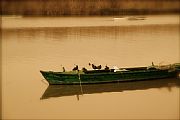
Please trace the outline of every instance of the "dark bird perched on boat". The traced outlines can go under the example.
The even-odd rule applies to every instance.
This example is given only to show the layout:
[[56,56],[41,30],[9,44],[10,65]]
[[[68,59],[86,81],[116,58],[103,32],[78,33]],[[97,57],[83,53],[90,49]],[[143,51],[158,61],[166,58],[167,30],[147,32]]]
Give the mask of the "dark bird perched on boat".
[[73,71],[78,70],[78,65],[76,65],[73,69]]
[[105,70],[109,70],[109,68],[106,64],[105,69]]
[[65,67],[62,67],[63,71],[64,73],[65,71]]
[[101,69],[103,67],[100,65],[95,67],[97,67],[97,69]]
[[63,70],[64,73],[65,71],[65,67],[61,65],[61,66]]
[[89,66],[92,66],[93,69],[101,69],[103,67],[101,65],[97,66],[93,64],[89,63]]
[[83,72],[87,72],[87,70],[84,66],[82,69]]
[[152,61],[152,66],[155,66],[153,62]]
[[103,67],[101,65],[97,66],[93,64],[89,63],[89,66],[92,65],[92,68],[95,69],[101,69]]
[[157,69],[153,62],[152,61],[152,65],[146,68],[149,70],[156,70]]
[[95,69],[97,69],[97,67],[93,64],[92,63],[92,68]]

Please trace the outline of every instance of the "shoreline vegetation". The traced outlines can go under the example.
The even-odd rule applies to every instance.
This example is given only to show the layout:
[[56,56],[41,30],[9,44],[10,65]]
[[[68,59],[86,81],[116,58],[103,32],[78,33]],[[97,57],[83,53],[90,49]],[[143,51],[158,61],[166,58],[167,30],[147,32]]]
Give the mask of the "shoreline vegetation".
[[179,6],[180,2],[179,0],[2,0],[1,3],[1,15],[12,15],[33,16],[95,16],[102,15],[100,16],[119,15],[139,15],[160,14],[179,14],[180,12]]

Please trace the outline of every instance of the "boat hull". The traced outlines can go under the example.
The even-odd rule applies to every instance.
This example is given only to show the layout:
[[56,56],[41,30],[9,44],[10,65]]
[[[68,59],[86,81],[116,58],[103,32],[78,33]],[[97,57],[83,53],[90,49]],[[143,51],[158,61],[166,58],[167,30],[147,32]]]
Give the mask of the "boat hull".
[[129,71],[117,72],[99,73],[82,74],[78,73],[74,74],[70,74],[59,72],[41,71],[40,71],[44,77],[48,82],[51,85],[71,84],[90,84],[107,83],[116,82],[133,81],[143,80],[154,79],[169,78],[174,77],[177,75],[176,71],[162,70],[144,70],[140,71]]

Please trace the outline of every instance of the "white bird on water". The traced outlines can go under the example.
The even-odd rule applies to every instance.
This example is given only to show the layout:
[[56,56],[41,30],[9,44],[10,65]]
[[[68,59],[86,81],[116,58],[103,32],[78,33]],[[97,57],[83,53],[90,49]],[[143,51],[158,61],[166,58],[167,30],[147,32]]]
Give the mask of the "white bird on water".
[[125,18],[122,17],[116,17],[112,19],[115,21],[120,20]]

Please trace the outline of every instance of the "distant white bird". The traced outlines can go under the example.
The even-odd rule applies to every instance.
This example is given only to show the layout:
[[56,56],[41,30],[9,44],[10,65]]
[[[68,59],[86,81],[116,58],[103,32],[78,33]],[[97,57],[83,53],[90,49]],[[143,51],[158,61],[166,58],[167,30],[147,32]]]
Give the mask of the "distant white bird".
[[120,18],[113,18],[114,22],[116,20],[125,19],[122,17],[118,17]]

